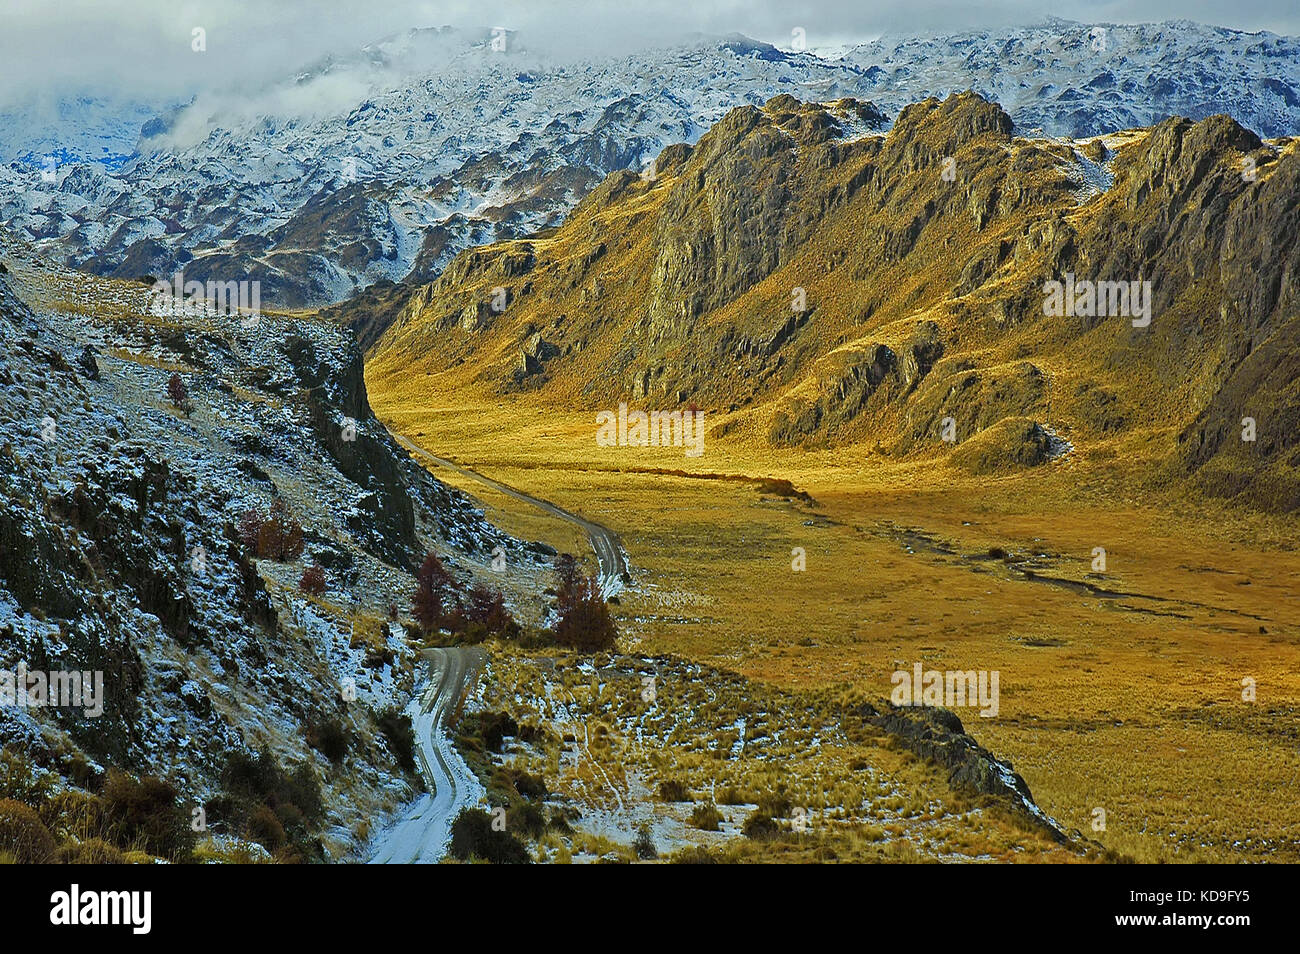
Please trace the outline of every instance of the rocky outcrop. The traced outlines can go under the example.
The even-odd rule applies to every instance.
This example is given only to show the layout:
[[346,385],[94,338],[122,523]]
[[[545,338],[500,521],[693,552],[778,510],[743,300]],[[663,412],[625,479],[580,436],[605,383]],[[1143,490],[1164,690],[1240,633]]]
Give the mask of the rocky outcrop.
[[947,771],[949,784],[956,789],[999,798],[1016,814],[1033,827],[1059,842],[1069,842],[1069,836],[1037,806],[1024,779],[1014,771],[1010,763],[998,759],[967,734],[959,718],[949,710],[937,707],[897,707],[889,704],[884,710],[864,703],[853,710],[856,716],[895,737],[907,749]]
[[647,333],[657,339],[683,334],[695,318],[739,296],[784,263],[806,239],[818,215],[826,213],[828,203],[843,201],[838,193],[829,198],[805,170],[840,165],[856,147],[836,143],[839,125],[825,107],[801,103],[786,94],[770,101],[763,110],[750,106],[733,110],[700,140],[683,164],[657,218],[655,245],[659,251],[650,280],[651,290],[647,313]]
[[1244,498],[1267,509],[1288,511],[1300,508],[1300,452],[1300,392],[1297,388],[1297,342],[1300,338],[1300,213],[1294,198],[1300,188],[1300,152],[1265,146],[1255,134],[1223,115],[1196,123],[1174,118],[1155,128],[1142,144],[1116,160],[1116,182],[1108,199],[1118,214],[1094,217],[1078,234],[1077,254],[1062,261],[1082,274],[1152,278],[1154,313],[1178,316],[1164,322],[1164,338],[1171,360],[1157,363],[1155,373],[1170,384],[1183,377],[1190,361],[1199,368],[1200,383],[1193,397],[1195,418],[1180,429],[1178,467],[1213,493]]
[[344,475],[367,492],[359,498],[356,517],[349,523],[358,537],[379,559],[414,572],[423,556],[415,534],[415,516],[406,472],[399,462],[408,456],[396,446],[386,429],[376,421],[367,400],[361,354],[354,348],[345,349],[341,365],[322,356],[307,337],[291,337],[284,343],[284,351],[298,377],[306,402],[313,433]]
[[559,349],[553,344],[544,339],[540,332],[534,332],[525,341],[520,349],[520,357],[518,370],[520,378],[541,373],[545,362],[559,353]]
[[[375,357],[405,368],[435,350],[456,362],[482,360],[480,376],[506,391],[524,381],[600,407],[619,399],[699,404],[746,415],[745,427],[777,446],[863,443],[890,455],[947,456],[952,444],[985,437],[951,462],[974,473],[1032,469],[1064,447],[1116,439],[1135,427],[1170,432],[1179,445],[1178,461],[1143,462],[1222,494],[1245,493],[1254,504],[1288,511],[1300,506],[1293,322],[1300,302],[1296,194],[1300,187],[1300,148],[1292,141],[1265,142],[1227,116],[1165,122],[1079,144],[1015,136],[1007,112],[972,92],[908,105],[885,134],[847,132],[856,103],[804,104],[788,96],[732,110],[693,147],[666,154],[652,176],[611,175],[545,244],[528,249],[528,275],[509,280],[505,260],[526,254],[516,242],[462,254],[442,278],[417,294]],[[510,286],[510,308],[471,338],[446,332],[456,311],[485,298],[495,284]],[[1102,306],[1051,310],[1048,284],[1076,281]],[[548,360],[517,345],[539,328],[557,353]],[[1255,420],[1261,439],[1240,441],[1244,417]],[[1069,368],[1069,386],[1054,392],[1053,375]],[[1045,425],[1064,428],[1059,446]]]

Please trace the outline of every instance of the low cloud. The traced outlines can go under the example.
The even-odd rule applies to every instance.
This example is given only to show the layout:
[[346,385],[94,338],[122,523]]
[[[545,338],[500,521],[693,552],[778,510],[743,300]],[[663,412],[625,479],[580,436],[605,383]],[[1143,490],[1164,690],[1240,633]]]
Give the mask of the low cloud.
[[[157,103],[197,101],[200,107],[175,134],[195,134],[205,118],[238,109],[268,108],[298,115],[353,106],[369,85],[391,79],[391,71],[418,64],[419,55],[438,55],[435,43],[388,64],[357,59],[362,46],[420,27],[452,26],[462,30],[511,29],[529,49],[552,60],[610,55],[683,39],[693,34],[738,32],[786,46],[795,27],[803,28],[811,48],[866,41],[882,33],[994,28],[1036,21],[1052,14],[1084,22],[1136,22],[1181,17],[1242,29],[1300,33],[1300,10],[1293,0],[1254,0],[1226,6],[1206,0],[1143,0],[1095,3],[1066,0],[996,0],[976,6],[953,0],[914,0],[906,5],[837,0],[792,6],[785,0],[704,0],[686,5],[677,0],[539,0],[526,4],[501,0],[454,0],[443,4],[418,0],[278,0],[274,3],[198,0],[5,0],[4,29],[0,33],[0,110],[18,107],[30,110],[72,96]],[[293,83],[294,74],[332,61],[346,64],[304,82]],[[206,51],[194,52],[195,30],[203,30]]]

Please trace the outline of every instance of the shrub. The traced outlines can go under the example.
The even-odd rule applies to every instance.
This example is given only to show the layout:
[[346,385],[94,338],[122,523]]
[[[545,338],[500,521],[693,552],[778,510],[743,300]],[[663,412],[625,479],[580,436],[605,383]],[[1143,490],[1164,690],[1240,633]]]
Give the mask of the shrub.
[[463,809],[452,824],[449,852],[453,858],[466,861],[476,858],[495,864],[528,864],[531,859],[525,846],[511,832],[494,830],[492,826],[492,817],[486,812],[475,809]]
[[559,579],[559,586],[555,592],[563,610],[565,602],[563,595],[567,589],[572,587],[581,579],[582,575],[576,559],[572,554],[564,553],[556,557],[554,567]]
[[280,798],[297,806],[302,810],[304,817],[313,822],[317,821],[323,816],[324,806],[319,781],[310,765],[304,763],[297,766],[284,778],[280,788]]
[[520,800],[509,807],[508,816],[510,827],[534,837],[540,836],[546,827],[546,816],[540,804],[524,800]]
[[706,847],[701,845],[690,845],[679,850],[671,856],[670,861],[675,864],[715,864],[719,863],[718,857]]
[[72,753],[65,763],[65,770],[67,778],[74,784],[83,788],[97,787],[102,770],[88,759],[84,753],[78,751]]
[[722,790],[717,799],[717,803],[731,806],[747,804],[751,801],[750,795],[733,785],[728,785]]
[[666,802],[688,802],[692,800],[688,789],[685,783],[676,779],[666,779],[659,782],[658,793],[659,800]]
[[745,821],[742,827],[743,834],[750,839],[759,840],[765,840],[775,837],[781,830],[772,817],[761,810],[755,810]]
[[239,796],[251,795],[260,798],[274,789],[280,770],[272,754],[266,749],[262,749],[258,754],[251,755],[241,750],[233,751],[228,757],[226,765],[222,773],[222,780],[227,790]]
[[113,840],[123,846],[141,846],[152,855],[175,861],[186,861],[192,852],[195,840],[188,812],[180,805],[178,791],[166,781],[148,775],[137,779],[117,769],[110,769],[102,794],[107,824],[115,835]]
[[303,531],[301,524],[291,516],[283,501],[277,497],[267,518],[259,529],[257,548],[259,556],[283,562],[297,559],[302,554],[304,547]]
[[362,664],[366,668],[374,669],[393,664],[396,657],[395,651],[386,645],[382,647],[370,647],[367,652]]
[[307,820],[313,822],[318,821],[323,812],[323,804],[318,780],[310,765],[304,763],[298,766],[290,773],[286,773],[272,753],[264,747],[255,756],[239,749],[232,752],[222,773],[222,780],[228,792],[238,800],[249,801],[264,801],[273,807],[285,803],[292,803],[300,809]]
[[584,652],[598,652],[614,649],[617,632],[596,578],[582,575],[572,555],[564,554],[556,560],[556,569],[560,579],[557,595],[558,620],[555,626],[555,637],[558,644]]
[[416,745],[412,724],[408,714],[395,707],[388,707],[380,712],[376,718],[379,729],[396,757],[399,766],[406,771],[413,772],[417,769],[414,754]]
[[778,792],[761,795],[757,800],[758,811],[775,818],[784,818],[790,815],[792,807],[791,799],[783,790]]
[[71,837],[84,840],[100,834],[104,831],[104,812],[102,803],[94,796],[74,790],[57,793],[41,804],[38,810],[44,824],[59,837]]
[[481,626],[486,634],[502,636],[506,638],[513,638],[517,634],[519,629],[505,605],[502,592],[477,583],[470,591],[464,615],[469,626]]
[[417,574],[417,585],[413,600],[413,614],[425,633],[441,628],[455,629],[454,623],[460,612],[459,588],[456,582],[436,554],[429,553]]
[[11,855],[18,864],[47,864],[53,859],[55,848],[55,839],[43,823],[35,810],[29,806],[12,799],[0,799],[0,851]]
[[689,817],[689,823],[695,828],[706,831],[718,831],[723,818],[722,814],[712,802],[703,802],[696,805]]
[[326,591],[327,583],[324,569],[317,564],[305,569],[299,580],[299,587],[302,592],[317,596],[323,595]]
[[174,406],[185,411],[187,415],[192,408],[188,400],[188,390],[179,374],[173,372],[167,384],[167,393]]
[[765,495],[770,495],[788,498],[792,498],[800,495],[789,479],[777,478],[761,478],[756,492]]
[[32,805],[41,805],[48,797],[54,781],[50,775],[39,772],[27,756],[21,752],[6,746],[0,750],[0,798],[17,800]]
[[282,827],[285,839],[276,857],[283,861],[302,860],[302,856],[319,859],[322,850],[312,837],[312,827],[323,817],[323,804],[319,782],[310,764],[304,762],[287,773],[272,753],[264,746],[255,756],[242,750],[231,751],[221,776],[226,795],[209,803],[210,810],[222,818],[241,823],[255,840],[261,841],[258,835],[275,840],[275,830],[262,808],[268,809]]
[[123,852],[115,846],[99,838],[90,838],[78,843],[68,842],[60,846],[55,853],[55,862],[61,864],[119,865],[126,864]]
[[247,551],[256,554],[259,534],[261,526],[266,519],[265,514],[257,510],[251,509],[240,514],[238,529],[239,539]]
[[252,839],[273,853],[278,851],[286,845],[288,839],[283,825],[273,809],[265,804],[259,804],[249,814],[248,831]]
[[293,802],[286,801],[275,805],[275,814],[287,830],[293,827],[303,825],[305,821],[305,816],[301,809]]
[[549,793],[543,777],[533,775],[521,770],[513,778],[512,785],[519,794],[528,799],[537,801],[545,799]]
[[654,843],[650,822],[642,821],[637,825],[633,847],[637,857],[643,860],[650,860],[658,857],[657,849]]
[[500,752],[505,736],[517,736],[520,730],[517,722],[510,714],[502,712],[484,712],[467,715],[462,721],[460,734],[464,737],[472,738],[476,736],[484,751]]
[[310,722],[306,728],[306,738],[309,745],[321,753],[333,764],[338,765],[344,760],[349,746],[349,732],[337,716],[317,721]]
[[491,635],[486,626],[479,622],[464,621],[462,628],[451,630],[457,633],[461,642],[476,645],[481,643]]
[[258,510],[249,510],[240,515],[239,536],[245,548],[260,558],[276,560],[282,562],[295,560],[302,554],[304,547],[303,527],[290,513],[282,499],[276,498],[268,514]]

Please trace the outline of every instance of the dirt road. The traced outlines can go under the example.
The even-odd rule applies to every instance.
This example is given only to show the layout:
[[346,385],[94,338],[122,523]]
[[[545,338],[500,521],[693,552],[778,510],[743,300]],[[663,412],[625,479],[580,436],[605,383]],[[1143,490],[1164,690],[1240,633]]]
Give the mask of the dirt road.
[[607,598],[621,592],[627,580],[628,567],[625,553],[618,537],[612,530],[574,514],[552,503],[485,476],[465,467],[427,452],[402,436],[394,434],[395,439],[414,455],[438,466],[446,468],[482,483],[514,498],[581,527],[587,535],[597,560],[602,594]]
[[[429,686],[409,709],[416,736],[418,765],[430,793],[414,801],[400,818],[376,840],[370,863],[437,863],[447,848],[451,824],[461,809],[481,801],[482,786],[452,746],[446,731],[449,718],[486,657],[479,647],[456,647],[425,650],[432,667]],[[602,595],[609,597],[622,591],[627,578],[627,560],[618,537],[613,531],[543,500],[426,451],[400,435],[393,435],[398,442],[419,459],[454,471],[584,529],[597,559]]]
[[462,808],[478,804],[483,793],[480,783],[452,745],[446,729],[448,721],[466,690],[473,682],[487,655],[478,647],[453,647],[424,650],[431,666],[430,683],[419,699],[409,709],[416,737],[418,767],[429,791],[409,806],[403,816],[380,836],[374,847],[370,863],[437,863],[446,850],[452,823]]

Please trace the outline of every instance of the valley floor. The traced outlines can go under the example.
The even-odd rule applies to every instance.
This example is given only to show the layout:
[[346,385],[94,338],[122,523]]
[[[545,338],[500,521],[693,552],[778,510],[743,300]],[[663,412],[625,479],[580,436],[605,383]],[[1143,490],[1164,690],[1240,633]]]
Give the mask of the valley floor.
[[[1154,494],[1123,462],[1073,453],[1045,467],[1003,479],[959,477],[940,464],[892,461],[857,449],[784,451],[716,440],[696,459],[677,449],[597,447],[593,414],[542,408],[522,399],[476,403],[459,395],[415,400],[371,383],[371,403],[390,429],[430,451],[612,528],[627,549],[633,583],[614,607],[627,653],[672,654],[785,689],[848,690],[876,700],[888,697],[895,668],[999,671],[1001,703],[996,717],[982,719],[975,707],[956,711],[972,735],[1023,775],[1040,806],[1061,824],[1141,861],[1300,861],[1300,808],[1293,795],[1300,768],[1296,721],[1300,700],[1300,559],[1293,525],[1217,503]],[[581,531],[453,471],[439,476],[481,498],[494,521],[509,531],[579,554],[590,553]],[[788,478],[812,500],[789,496],[763,478]]]

